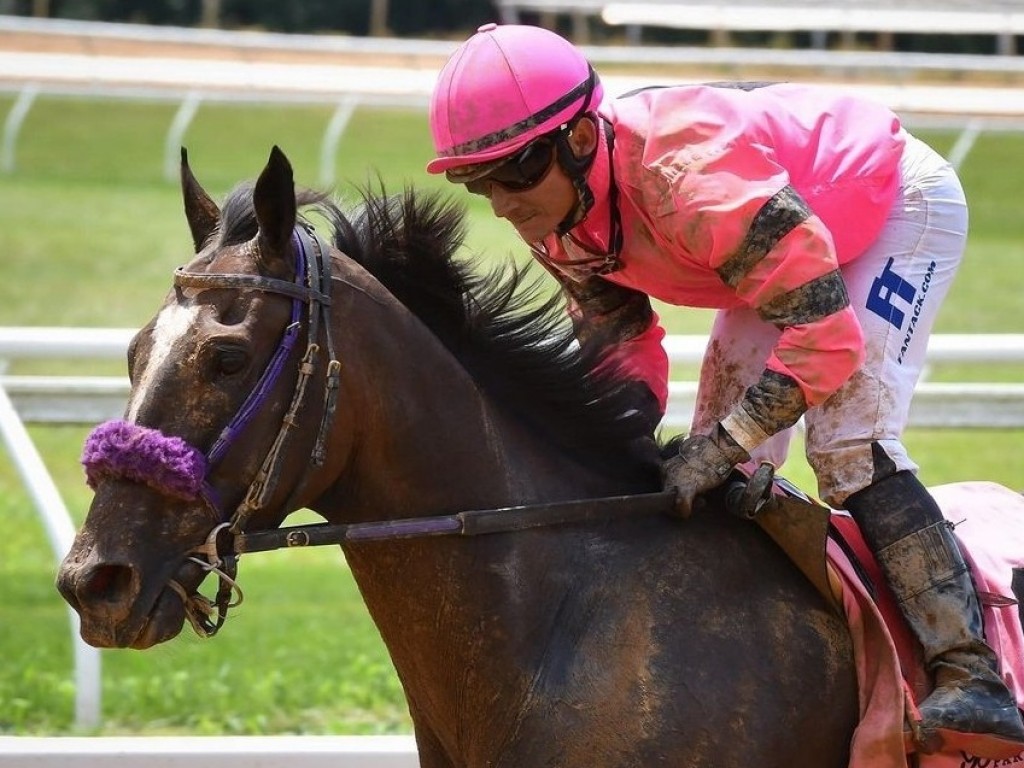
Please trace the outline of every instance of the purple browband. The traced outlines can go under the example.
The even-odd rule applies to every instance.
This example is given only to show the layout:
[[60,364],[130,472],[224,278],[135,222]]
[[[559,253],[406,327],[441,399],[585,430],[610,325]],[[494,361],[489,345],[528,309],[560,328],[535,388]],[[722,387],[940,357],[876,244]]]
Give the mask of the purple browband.
[[[188,501],[204,497],[213,503],[212,489],[204,487],[208,470],[217,464],[263,404],[283,370],[301,329],[302,301],[293,298],[290,321],[274,355],[256,385],[229,424],[225,426],[207,455],[181,438],[166,436],[158,430],[141,426],[122,420],[111,420],[100,425],[87,437],[81,460],[85,468],[88,486],[95,489],[100,480],[106,477],[125,479],[145,484],[166,495]],[[296,282],[301,285],[308,269],[308,265],[302,240],[297,231],[293,235],[296,245]]]
[[180,438],[166,436],[158,430],[140,426],[123,420],[112,420],[99,425],[87,438],[81,460],[86,470],[87,484],[94,489],[101,479],[108,477],[125,479],[145,484],[159,492],[178,499],[193,501],[201,496],[208,463],[203,453]]

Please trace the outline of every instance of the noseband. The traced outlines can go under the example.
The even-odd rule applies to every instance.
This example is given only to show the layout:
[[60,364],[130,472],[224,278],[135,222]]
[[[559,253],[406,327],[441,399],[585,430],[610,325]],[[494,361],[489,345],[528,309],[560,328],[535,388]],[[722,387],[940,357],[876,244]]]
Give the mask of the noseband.
[[[310,462],[315,466],[323,465],[326,455],[326,441],[336,405],[341,376],[329,322],[331,271],[328,248],[308,224],[298,224],[291,237],[295,247],[295,282],[248,274],[209,274],[177,269],[174,276],[175,287],[248,289],[283,295],[292,299],[290,320],[271,359],[251,392],[205,454],[180,438],[167,436],[158,431],[120,420],[99,425],[87,439],[82,459],[90,488],[107,476],[143,483],[166,496],[187,501],[202,501],[220,520],[203,545],[190,552],[187,559],[207,572],[216,574],[220,583],[214,600],[196,592],[190,594],[174,579],[168,584],[183,600],[187,617],[199,636],[210,637],[222,627],[229,609],[241,603],[243,596],[236,582],[237,554],[221,555],[217,541],[224,531],[240,536],[255,513],[264,508],[280,483],[284,451],[307,398],[308,384],[316,372],[320,354],[319,336],[322,323],[327,347],[326,382],[321,418]],[[259,410],[265,405],[293,353],[302,328],[304,304],[308,327],[306,350],[299,364],[298,376],[290,404],[272,444],[238,507],[230,515],[223,509],[210,482],[210,476]]]

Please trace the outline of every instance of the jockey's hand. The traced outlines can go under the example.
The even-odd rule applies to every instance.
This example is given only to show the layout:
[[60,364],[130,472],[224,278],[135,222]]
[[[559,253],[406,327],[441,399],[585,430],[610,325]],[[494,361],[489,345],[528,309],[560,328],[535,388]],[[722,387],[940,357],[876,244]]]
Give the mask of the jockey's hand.
[[682,518],[687,518],[692,514],[697,497],[721,485],[727,479],[734,465],[749,459],[749,455],[720,427],[716,427],[713,436],[691,435],[679,444],[678,455],[671,457],[662,464],[663,485],[665,490],[674,490],[676,494],[675,514]]

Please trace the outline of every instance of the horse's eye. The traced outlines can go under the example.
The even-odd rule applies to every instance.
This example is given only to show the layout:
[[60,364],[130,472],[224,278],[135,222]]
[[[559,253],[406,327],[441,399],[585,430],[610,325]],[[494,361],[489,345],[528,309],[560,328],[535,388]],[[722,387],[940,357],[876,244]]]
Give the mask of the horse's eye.
[[228,376],[236,374],[242,371],[247,367],[249,360],[248,354],[243,350],[236,348],[223,348],[217,350],[214,360],[215,369],[217,374],[224,376]]

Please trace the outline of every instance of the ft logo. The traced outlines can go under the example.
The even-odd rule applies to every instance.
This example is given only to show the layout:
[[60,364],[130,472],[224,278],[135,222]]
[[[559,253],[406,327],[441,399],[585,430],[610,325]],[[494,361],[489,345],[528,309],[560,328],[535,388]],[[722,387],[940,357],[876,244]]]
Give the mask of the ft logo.
[[873,279],[865,307],[900,330],[906,330],[897,361],[901,363],[913,338],[936,267],[935,261],[930,262],[920,286],[916,287],[892,270],[894,259],[890,258],[883,269],[881,275]]

